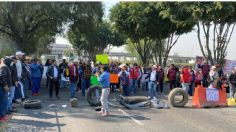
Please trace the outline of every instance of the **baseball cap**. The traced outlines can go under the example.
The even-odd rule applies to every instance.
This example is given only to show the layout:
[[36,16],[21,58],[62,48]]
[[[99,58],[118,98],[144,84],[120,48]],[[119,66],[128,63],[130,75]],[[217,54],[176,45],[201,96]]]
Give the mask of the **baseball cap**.
[[26,54],[20,51],[17,51],[16,54],[16,56],[22,56]]

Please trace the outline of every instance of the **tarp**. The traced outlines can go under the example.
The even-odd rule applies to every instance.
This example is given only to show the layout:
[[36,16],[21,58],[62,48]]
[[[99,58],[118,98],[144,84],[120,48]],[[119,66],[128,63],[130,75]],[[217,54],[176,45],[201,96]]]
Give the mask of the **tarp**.
[[100,55],[96,55],[96,63],[101,62],[103,64],[108,64],[109,63],[109,59],[107,54],[98,54]]

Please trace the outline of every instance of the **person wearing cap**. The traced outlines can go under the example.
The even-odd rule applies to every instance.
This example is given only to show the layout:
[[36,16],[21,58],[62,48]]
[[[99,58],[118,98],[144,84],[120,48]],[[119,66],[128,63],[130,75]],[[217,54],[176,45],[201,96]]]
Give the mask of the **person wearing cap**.
[[145,78],[149,78],[148,88],[149,92],[148,90],[149,99],[156,99],[157,87],[158,84],[159,86],[159,75],[157,71],[157,67],[158,66],[154,65],[152,67],[152,72],[148,74],[149,75]]
[[17,51],[16,54],[16,60],[17,58],[16,66],[17,72],[18,82],[19,84],[17,89],[16,90],[16,95],[14,100],[18,98],[19,97],[21,97],[21,101],[24,101],[26,96],[26,90],[24,86],[25,85],[25,81],[27,78],[29,73],[28,72],[25,65],[24,66],[23,60],[23,56],[26,54],[20,51]]
[[122,89],[123,93],[123,96],[129,96],[129,71],[128,73],[127,68],[125,64],[123,64],[120,66],[121,70],[118,74],[118,76],[120,79]]
[[232,98],[236,96],[234,96],[236,92],[236,67],[234,67],[233,71],[230,73],[228,78],[230,87],[230,97]]
[[78,65],[78,60],[76,59],[72,62],[74,63],[70,65],[69,69],[69,73],[70,87],[70,98],[72,99],[76,97],[75,95],[76,91],[77,83],[79,74],[78,76],[79,71],[78,73],[78,67],[77,69]]
[[11,74],[10,70],[6,64],[4,64],[8,61],[4,59],[1,59],[0,70],[0,122],[4,122],[9,120],[9,117],[5,114],[7,114],[7,110],[8,94],[9,88],[12,84],[11,79]]
[[100,100],[101,102],[102,107],[100,112],[98,113],[101,114],[103,115],[101,116],[105,116],[109,115],[108,106],[108,98],[110,91],[110,74],[108,72],[109,69],[108,66],[102,66],[101,69],[101,73],[103,73],[99,76],[98,72],[96,75],[98,79],[99,83],[100,82],[102,86],[102,92]]
[[56,60],[52,60],[52,63],[48,68],[46,75],[48,76],[49,80],[49,96],[51,100],[53,96],[53,90],[55,86],[56,94],[56,98],[59,99],[59,79],[60,81],[59,69],[56,63]]

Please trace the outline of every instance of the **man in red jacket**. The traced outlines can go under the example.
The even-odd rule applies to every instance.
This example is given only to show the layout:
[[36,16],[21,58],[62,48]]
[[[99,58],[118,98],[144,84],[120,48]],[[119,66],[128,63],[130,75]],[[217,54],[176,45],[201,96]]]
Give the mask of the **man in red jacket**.
[[182,81],[182,86],[183,90],[184,90],[188,93],[190,81],[190,74],[189,69],[186,65],[183,69],[182,74],[183,78]]
[[70,65],[69,69],[69,73],[70,87],[70,96],[71,98],[75,98],[76,89],[77,85],[78,77],[78,67],[77,69],[78,65],[78,60],[74,60],[73,62],[74,63]]
[[135,95],[136,93],[137,82],[141,76],[141,73],[139,68],[135,62],[133,66],[130,70],[130,80],[131,78],[130,83],[131,81],[130,88],[130,94],[132,91]]

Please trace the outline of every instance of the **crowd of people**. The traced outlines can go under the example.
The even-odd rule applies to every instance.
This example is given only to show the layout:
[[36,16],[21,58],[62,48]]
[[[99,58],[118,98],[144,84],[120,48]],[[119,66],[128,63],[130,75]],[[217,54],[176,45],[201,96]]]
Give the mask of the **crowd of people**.
[[[142,89],[144,91],[148,91],[147,94],[150,99],[156,99],[158,93],[163,94],[164,90],[164,84],[165,82],[169,83],[170,90],[176,87],[181,87],[191,96],[193,95],[195,86],[201,85],[204,87],[208,87],[221,88],[221,83],[229,82],[230,88],[230,97],[232,97],[236,91],[236,67],[226,78],[220,65],[210,66],[205,60],[204,64],[198,64],[194,69],[190,66],[176,66],[173,64],[164,68],[160,65],[140,66],[135,63],[133,64],[124,64],[112,62],[109,64],[104,65],[100,63],[92,64],[88,61],[84,62],[80,62],[76,59],[72,62],[68,63],[65,59],[58,65],[57,61],[53,59],[48,59],[44,66],[39,59],[26,59],[25,54],[19,50],[14,56],[9,56],[1,59],[0,70],[0,121],[7,121],[8,117],[7,114],[11,114],[13,112],[17,112],[16,107],[13,106],[17,99],[24,101],[27,97],[26,89],[30,89],[33,96],[37,96],[40,95],[41,79],[42,81],[43,74],[46,70],[46,86],[49,90],[49,98],[53,100],[53,92],[55,89],[55,96],[58,100],[60,88],[65,88],[69,83],[70,94],[70,98],[76,98],[76,92],[81,92],[84,97],[88,88],[92,85],[90,81],[91,76],[96,76],[102,87],[102,92],[100,100],[102,105],[102,109],[99,114],[108,115],[108,96],[110,92],[122,91],[123,96],[127,96],[136,95],[138,89]],[[119,78],[119,83],[110,83],[110,74],[117,74]]]

